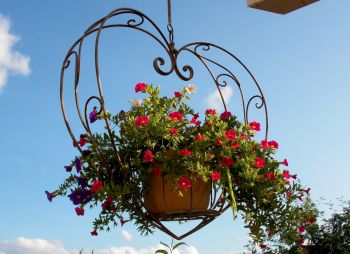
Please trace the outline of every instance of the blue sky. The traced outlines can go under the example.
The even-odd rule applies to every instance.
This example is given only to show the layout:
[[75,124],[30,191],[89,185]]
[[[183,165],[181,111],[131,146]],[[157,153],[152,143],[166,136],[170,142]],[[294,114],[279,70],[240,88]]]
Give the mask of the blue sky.
[[[148,237],[140,237],[131,222],[108,233],[102,233],[95,239],[89,235],[94,213],[88,211],[83,218],[75,216],[74,208],[68,199],[58,198],[52,203],[47,202],[44,191],[54,189],[66,176],[63,167],[76,154],[64,124],[59,103],[59,83],[60,69],[65,55],[72,44],[88,26],[115,8],[128,7],[140,10],[152,18],[166,32],[166,1],[110,1],[82,0],[40,1],[0,0],[0,119],[0,171],[1,175],[0,194],[1,213],[0,220],[0,254],[45,253],[66,254],[82,248],[100,250],[100,253],[147,253],[161,241],[170,241],[169,237],[160,232]],[[288,158],[291,172],[298,174],[303,183],[312,188],[312,196],[316,201],[321,197],[334,201],[343,195],[345,200],[350,200],[350,137],[349,133],[350,119],[349,101],[350,91],[350,17],[348,13],[350,2],[346,0],[330,1],[325,0],[285,16],[278,15],[247,8],[244,1],[173,1],[173,20],[177,45],[195,41],[208,41],[222,46],[234,53],[249,67],[262,86],[269,110],[270,138],[278,141],[281,146],[277,158]],[[102,45],[103,85],[109,107],[114,113],[128,106],[128,99],[135,96],[132,90],[135,83],[141,81],[160,84],[166,93],[188,84],[172,77],[168,78],[160,77],[152,71],[152,60],[160,54],[151,41],[134,32],[119,30],[114,33],[107,33]],[[224,254],[241,253],[247,240],[247,235],[240,221],[233,221],[229,211],[210,225],[184,240],[194,248],[184,248],[183,253]],[[91,46],[87,46],[83,66],[84,70],[81,82],[83,97],[96,91],[96,83],[91,69],[93,62]],[[202,110],[207,107],[209,95],[214,91],[203,75],[194,81],[200,90],[193,98],[193,105]],[[66,97],[68,112],[74,112],[72,94]],[[80,132],[76,116],[70,115],[75,132]],[[234,95],[230,102],[232,112],[236,111]],[[67,89],[72,92],[72,86],[67,79]]]

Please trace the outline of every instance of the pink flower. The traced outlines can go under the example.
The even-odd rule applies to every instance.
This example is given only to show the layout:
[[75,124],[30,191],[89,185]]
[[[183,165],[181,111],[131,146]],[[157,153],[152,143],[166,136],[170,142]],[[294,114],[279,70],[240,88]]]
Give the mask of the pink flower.
[[265,177],[269,179],[271,181],[277,180],[276,179],[276,178],[273,172],[269,172],[265,174]]
[[192,188],[191,187],[191,183],[190,179],[189,179],[185,177],[181,177],[178,181],[177,183],[178,183],[179,188],[184,189]]
[[223,157],[220,162],[223,166],[228,168],[232,166],[234,163],[233,159],[228,157]]
[[77,215],[79,216],[83,216],[84,214],[84,209],[79,207],[76,207],[75,210]]
[[288,166],[288,162],[287,159],[285,159],[281,162],[279,162],[281,165]]
[[232,143],[232,148],[237,149],[241,146],[240,145],[239,143],[235,141],[235,142]]
[[135,91],[136,93],[140,92],[144,92],[146,90],[147,86],[145,83],[138,83],[135,87]]
[[197,134],[199,135],[195,136],[195,140],[198,141],[204,141],[205,139],[205,135]]
[[231,112],[226,111],[224,112],[220,115],[221,120],[222,119],[228,119],[232,116]]
[[154,161],[154,156],[151,150],[148,149],[145,153],[143,157],[143,161],[153,163]]
[[183,94],[180,92],[176,91],[175,93],[174,91],[174,97],[179,98],[183,97]]
[[301,234],[305,231],[305,227],[303,226],[299,227],[298,230],[299,234]]
[[262,140],[260,144],[263,149],[268,149],[269,148],[267,140]]
[[93,193],[96,192],[101,191],[103,186],[103,182],[99,180],[95,180],[91,188],[91,192]]
[[262,158],[256,158],[254,164],[256,167],[260,168],[264,168],[265,166],[265,160]]
[[288,170],[284,170],[283,173],[283,177],[288,180],[289,178],[290,180],[290,175]]
[[135,126],[139,127],[140,126],[144,126],[148,124],[149,120],[148,116],[138,116],[135,120]]
[[184,149],[182,150],[180,150],[180,155],[186,157],[190,157],[192,153],[191,152],[190,150]]
[[212,181],[220,180],[221,178],[221,173],[216,171],[214,171],[213,173],[212,171],[211,177]]
[[181,121],[183,117],[184,116],[180,113],[176,111],[169,114],[169,119],[173,121]]
[[215,115],[216,114],[216,110],[214,109],[208,109],[205,111],[206,115]]
[[196,118],[193,117],[190,121],[190,123],[197,125],[200,125],[201,123],[201,121],[197,121]]
[[260,131],[260,123],[253,121],[255,122],[251,122],[250,125],[250,129],[256,131]]
[[231,130],[227,130],[225,133],[225,136],[227,140],[231,140],[235,139],[236,135],[236,132],[235,131],[230,129]]
[[170,135],[174,135],[178,134],[178,129],[174,128],[172,128],[169,132]]
[[268,144],[269,148],[274,149],[278,149],[279,145],[276,141],[269,141]]

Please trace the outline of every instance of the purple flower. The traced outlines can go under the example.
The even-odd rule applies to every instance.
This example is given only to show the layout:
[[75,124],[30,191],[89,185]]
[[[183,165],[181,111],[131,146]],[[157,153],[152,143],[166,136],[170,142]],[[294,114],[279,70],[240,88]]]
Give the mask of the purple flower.
[[75,178],[79,186],[83,189],[87,187],[88,185],[88,180],[86,178],[75,176]]
[[52,193],[46,190],[45,192],[47,196],[47,199],[51,202],[53,201],[51,200],[55,197],[55,193]]
[[96,108],[95,106],[92,112],[91,111],[89,115],[90,123],[94,123],[98,118],[97,106]]
[[67,172],[71,172],[72,170],[72,166],[64,166],[64,167]]
[[83,150],[82,155],[85,157],[91,154],[91,150]]
[[92,197],[91,196],[89,191],[80,189],[78,189],[74,191],[69,195],[68,196],[73,203],[74,205],[78,205],[90,202]]
[[82,164],[81,166],[81,160],[77,157],[75,157],[75,165],[77,173],[79,173],[81,171],[82,167],[81,168]]

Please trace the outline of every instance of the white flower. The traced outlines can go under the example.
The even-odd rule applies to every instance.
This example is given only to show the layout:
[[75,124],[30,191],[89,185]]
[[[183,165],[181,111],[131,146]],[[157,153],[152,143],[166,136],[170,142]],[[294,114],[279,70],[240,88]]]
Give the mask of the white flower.
[[192,94],[196,93],[197,89],[197,88],[194,84],[190,84],[186,87],[186,91],[191,94]]
[[131,102],[133,106],[138,107],[140,107],[142,104],[142,100],[140,99],[134,99],[136,100],[132,100],[128,101]]

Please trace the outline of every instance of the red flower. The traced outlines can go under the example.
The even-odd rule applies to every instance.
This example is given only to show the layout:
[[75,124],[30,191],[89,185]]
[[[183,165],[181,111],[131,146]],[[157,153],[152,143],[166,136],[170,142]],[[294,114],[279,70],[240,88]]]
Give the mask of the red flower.
[[238,142],[233,142],[232,144],[232,148],[237,149],[241,146],[240,145]]
[[84,214],[84,209],[79,207],[76,207],[75,210],[77,215],[79,216],[83,216]]
[[262,158],[256,158],[254,164],[256,167],[260,168],[264,168],[265,166],[265,160]]
[[216,114],[216,110],[214,109],[208,109],[205,111],[206,115],[215,115]]
[[290,179],[290,175],[288,170],[284,170],[283,173],[283,177],[286,179]]
[[263,249],[264,249],[268,246],[265,244],[260,244],[260,248]]
[[228,157],[224,157],[220,160],[222,161],[220,161],[223,166],[228,168],[232,166],[234,163],[233,159]]
[[172,128],[169,132],[169,134],[174,135],[176,135],[178,133],[178,129],[174,128]]
[[193,115],[194,120],[195,119],[199,118],[199,113],[197,113]]
[[260,123],[253,121],[255,122],[251,122],[250,125],[250,129],[256,131],[260,131]]
[[276,179],[276,178],[273,172],[269,172],[265,174],[265,177],[269,179],[271,181],[277,180]]
[[305,231],[305,227],[303,226],[299,227],[298,230],[299,234],[301,234]]
[[205,139],[205,135],[198,134],[195,138],[196,141],[204,141]]
[[304,239],[299,239],[298,242],[300,244],[304,244]]
[[276,141],[269,141],[268,144],[269,148],[274,149],[278,149],[279,145]]
[[219,138],[215,140],[215,145],[220,146],[221,146],[223,145],[223,141]]
[[309,220],[309,222],[313,224],[314,223],[315,223],[317,219],[314,217],[310,217]]
[[138,116],[135,120],[135,124],[137,127],[142,126],[144,126],[148,124],[149,120],[148,116]]
[[174,96],[177,98],[179,98],[183,97],[183,94],[180,92],[176,91],[175,93],[174,91]]
[[281,162],[279,162],[281,165],[288,166],[288,162],[287,159],[285,159]]
[[127,220],[122,219],[124,218],[120,218],[121,227],[122,226],[127,222],[129,221]]
[[226,111],[224,112],[220,115],[221,120],[222,119],[228,119],[232,116],[231,112]]
[[158,177],[159,176],[161,175],[161,170],[160,166],[156,166],[154,169],[154,176]]
[[169,114],[169,119],[173,121],[181,121],[183,117],[184,116],[180,113],[176,111]]
[[97,236],[98,234],[96,230],[96,229],[93,231],[89,233],[93,236]]
[[289,175],[294,179],[298,178],[297,177],[297,174],[293,175]]
[[216,171],[214,172],[212,172],[211,177],[212,181],[220,180],[221,178],[221,173]]
[[197,125],[200,125],[201,123],[201,121],[197,121],[196,118],[193,117],[190,121],[190,123]]
[[145,153],[143,157],[143,161],[153,163],[154,161],[154,157],[152,151],[148,149]]
[[236,132],[233,130],[228,130],[225,132],[225,136],[227,140],[231,140],[235,139],[236,135]]
[[191,155],[191,151],[186,149],[182,149],[184,150],[180,150],[180,155],[186,157],[190,157]]
[[248,140],[249,139],[248,136],[242,133],[240,136],[240,139],[243,140]]
[[91,191],[92,193],[97,192],[102,190],[103,182],[99,180],[95,180],[91,188]]
[[177,183],[178,183],[179,188],[184,189],[192,188],[191,187],[191,183],[190,179],[189,179],[185,177],[181,177],[178,181]]
[[260,144],[263,149],[268,149],[269,147],[267,140],[262,140]]
[[144,92],[146,90],[147,86],[145,83],[138,83],[135,87],[135,91],[136,93],[140,92]]
[[287,197],[289,198],[292,194],[292,192],[291,191],[287,191],[286,194]]
[[80,138],[79,143],[80,146],[84,146],[87,142],[87,140],[84,136],[84,138]]

